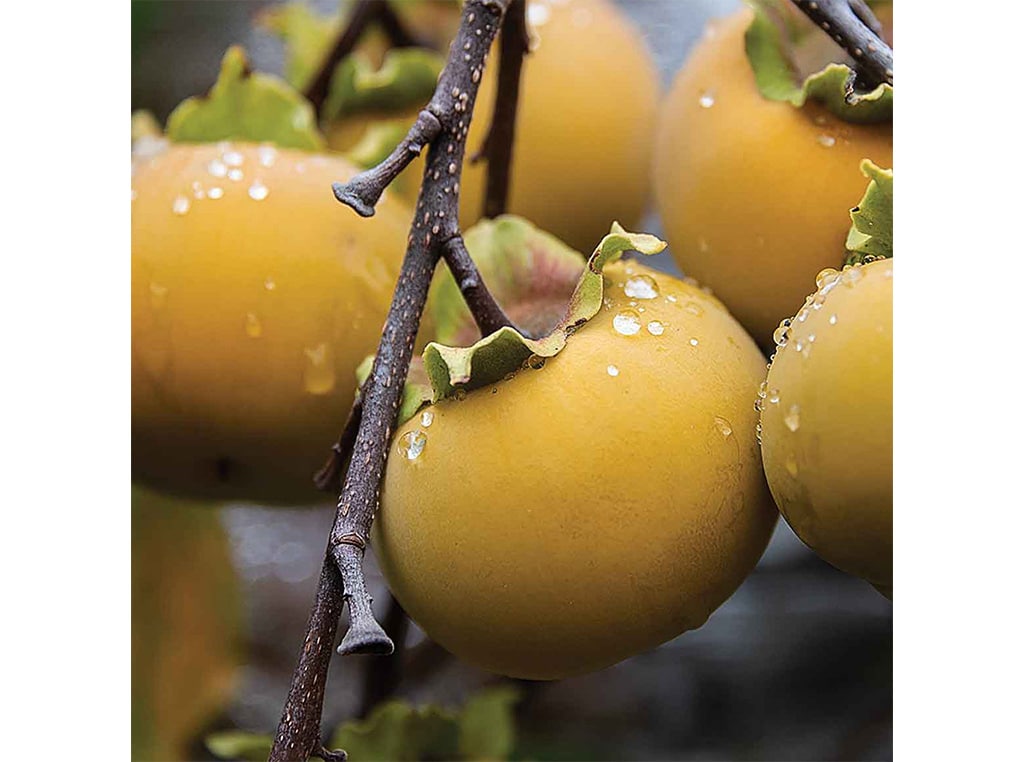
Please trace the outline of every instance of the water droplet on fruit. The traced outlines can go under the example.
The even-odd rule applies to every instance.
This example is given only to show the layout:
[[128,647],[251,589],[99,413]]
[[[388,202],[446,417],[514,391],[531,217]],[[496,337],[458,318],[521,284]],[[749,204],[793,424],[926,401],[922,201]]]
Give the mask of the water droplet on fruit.
[[190,210],[190,201],[185,195],[179,195],[173,200],[172,209],[173,213],[180,216],[184,215]]
[[202,200],[205,198],[206,194],[200,183],[197,181],[192,182],[193,197],[198,200]]
[[207,169],[210,175],[220,178],[227,176],[227,166],[222,161],[214,159],[207,164]]
[[426,428],[430,427],[433,422],[434,418],[434,413],[429,410],[422,412],[420,419],[421,419],[421,425]]
[[666,300],[670,303],[677,303],[678,299],[675,295],[668,295],[666,296]]
[[236,168],[229,170],[227,177],[232,181],[237,182],[243,179],[244,175],[241,170]]
[[262,145],[257,149],[257,153],[260,164],[264,167],[270,167],[273,165],[277,155],[276,149],[270,145]]
[[264,200],[269,195],[269,188],[259,180],[255,180],[249,187],[248,192],[249,197],[257,201]]
[[466,389],[460,387],[456,388],[452,394],[452,398],[457,401],[462,401],[466,399],[467,395]]
[[816,288],[820,289],[828,285],[834,281],[839,274],[835,269],[827,268],[820,271],[816,277]]
[[835,314],[831,315],[828,321],[830,325],[835,325],[837,322],[837,316],[838,315]]
[[690,300],[685,306],[685,310],[690,313],[696,316],[701,316],[704,312],[704,308],[697,303]]
[[780,348],[785,346],[788,342],[791,323],[791,319],[783,319],[775,330],[773,334],[774,343]]
[[549,21],[551,13],[550,8],[546,5],[535,0],[527,5],[527,15],[529,23],[534,26],[541,26],[545,24]]
[[798,404],[792,404],[783,419],[785,424],[790,431],[795,433],[799,429],[800,423],[800,410]]
[[209,189],[207,193],[208,198],[215,200],[219,199],[223,196],[224,190],[218,186],[214,186]]
[[304,352],[306,360],[304,371],[304,388],[309,394],[320,395],[329,393],[335,387],[335,375],[333,359],[328,344],[322,343],[313,348],[306,348]]
[[705,253],[710,252],[710,245],[706,239],[701,236],[698,240],[698,248],[700,252]]
[[708,90],[701,93],[699,100],[699,104],[702,108],[709,109],[715,104],[714,94]]
[[259,338],[262,334],[262,325],[256,314],[250,312],[246,314],[245,330],[247,335],[251,338]]
[[538,370],[542,369],[545,364],[545,358],[535,354],[533,354],[527,359],[526,364],[529,369]]
[[624,285],[624,291],[627,296],[634,299],[655,299],[659,294],[659,288],[656,280],[652,277],[645,274],[641,274],[629,278]]
[[771,389],[767,394],[767,399],[769,403],[774,404],[778,404],[780,400],[780,393],[778,389]]
[[655,336],[661,336],[664,332],[664,324],[659,321],[649,321],[647,328],[649,333]]
[[618,367],[612,364],[607,366],[607,372],[609,376],[616,377],[618,376],[620,372]]
[[725,437],[731,436],[733,431],[731,424],[727,419],[717,416],[715,418],[715,424],[721,434]]
[[836,142],[836,138],[832,136],[824,134],[820,134],[817,138],[817,142],[823,147],[830,148],[834,146]]
[[408,460],[416,460],[423,452],[427,443],[427,437],[425,433],[419,430],[413,430],[402,435],[399,440],[398,445],[399,452]]
[[689,340],[689,344],[694,347],[698,346],[699,342],[697,338],[690,338]]
[[615,331],[621,335],[626,336],[631,336],[637,334],[641,328],[641,322],[638,313],[632,310],[623,310],[616,315],[613,319],[613,326]]
[[265,290],[269,291],[273,291],[276,287],[276,283],[273,279],[268,277],[264,282],[264,286]]
[[863,277],[860,267],[853,266],[845,268],[844,269],[841,276],[842,284],[848,287],[851,288]]
[[788,472],[792,477],[796,477],[798,474],[798,466],[794,458],[791,457],[787,459],[785,466]]
[[222,154],[222,159],[225,165],[232,167],[237,167],[242,165],[244,158],[241,153],[233,150],[229,150]]
[[150,295],[151,307],[155,310],[161,309],[164,305],[166,300],[166,296],[168,292],[168,288],[155,282],[150,282]]

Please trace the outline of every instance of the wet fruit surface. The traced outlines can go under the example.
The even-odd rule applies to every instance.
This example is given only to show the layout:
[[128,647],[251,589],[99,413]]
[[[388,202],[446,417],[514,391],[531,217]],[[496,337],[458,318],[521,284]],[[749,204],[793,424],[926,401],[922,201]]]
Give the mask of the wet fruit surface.
[[892,124],[860,125],[845,123],[814,102],[800,108],[762,98],[744,51],[744,34],[751,17],[746,10],[711,25],[678,75],[664,105],[656,144],[654,170],[656,202],[673,255],[683,271],[709,286],[764,349],[770,349],[772,331],[806,295],[808,282],[822,267],[840,267],[845,255],[844,244],[850,221],[848,211],[863,195],[864,183],[858,164],[865,157],[884,167],[892,167]]
[[550,679],[599,669],[702,624],[750,572],[766,545],[776,516],[764,483],[754,433],[756,415],[750,403],[763,373],[763,358],[743,330],[715,300],[700,289],[631,261],[606,267],[606,303],[596,316],[574,334],[559,356],[529,362],[511,378],[427,408],[395,433],[373,543],[392,590],[408,612],[434,639],[461,658],[492,671],[523,678]]
[[819,276],[819,288],[810,301],[777,336],[783,342],[769,372],[757,403],[762,409],[762,450],[766,475],[776,504],[798,536],[828,562],[885,590],[892,586],[892,260],[882,260],[838,273],[830,270]]
[[320,499],[310,480],[341,428],[353,399],[356,367],[376,346],[405,248],[409,210],[387,193],[373,218],[364,220],[333,200],[331,182],[352,176],[354,168],[342,160],[265,146],[226,143],[214,145],[175,145],[151,159],[134,163],[132,186],[132,350],[133,476],[163,490],[208,497],[300,502]]

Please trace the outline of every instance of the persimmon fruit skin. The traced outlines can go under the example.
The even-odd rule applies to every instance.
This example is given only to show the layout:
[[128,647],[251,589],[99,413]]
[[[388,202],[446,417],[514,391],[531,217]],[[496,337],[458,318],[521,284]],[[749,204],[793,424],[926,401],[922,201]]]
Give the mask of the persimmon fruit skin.
[[712,24],[677,76],[664,103],[657,136],[653,171],[656,203],[673,256],[684,272],[712,288],[763,349],[770,350],[773,330],[806,295],[806,284],[821,268],[841,266],[845,255],[844,242],[850,226],[849,210],[862,198],[866,182],[858,167],[865,157],[884,167],[892,167],[892,129],[891,124],[858,125],[844,122],[813,101],[800,108],[761,97],[744,49],[744,35],[752,15],[747,9]]
[[761,415],[763,463],[771,492],[780,510],[796,534],[823,559],[842,570],[867,580],[891,597],[892,577],[893,428],[892,415],[892,260],[881,260],[844,272],[838,283],[815,292],[822,302],[820,308],[807,307],[805,320],[794,319],[788,340],[775,356],[767,377],[768,400]]
[[[363,219],[334,200],[330,183],[350,177],[357,171],[343,159],[246,144],[171,145],[165,152],[133,166],[132,237],[132,401],[133,477],[159,490],[197,497],[300,504],[323,500],[310,481],[337,436],[353,400],[356,366],[376,348],[406,245],[409,210],[392,194],[386,193],[372,219]],[[243,176],[235,181],[227,173],[237,168]]]
[[[763,359],[753,342],[716,299],[692,285],[632,262],[615,264],[605,269],[609,305],[570,338],[566,348],[539,370],[524,369],[508,380],[426,408],[433,419],[427,427],[419,414],[398,429],[391,449],[372,543],[393,593],[415,621],[444,648],[483,669],[519,678],[554,679],[600,669],[701,625],[751,571],[764,549],[777,518],[764,482],[755,436],[756,415],[752,402],[764,371]],[[631,301],[622,288],[631,272],[652,276],[661,287],[658,298]],[[643,326],[635,335],[622,335],[612,327],[615,316],[626,309],[638,314]],[[403,435],[418,430],[427,436],[426,446],[413,461],[403,449]],[[648,325],[658,321],[664,332],[653,336]]]

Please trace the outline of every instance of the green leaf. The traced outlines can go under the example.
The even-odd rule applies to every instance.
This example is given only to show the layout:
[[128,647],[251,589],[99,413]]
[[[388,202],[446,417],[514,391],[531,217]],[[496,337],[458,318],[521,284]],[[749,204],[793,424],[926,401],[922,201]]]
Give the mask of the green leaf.
[[521,697],[520,691],[508,684],[483,691],[467,701],[459,719],[458,749],[460,758],[466,760],[505,760],[511,755],[515,742],[515,720],[513,709]]
[[893,107],[893,87],[886,82],[865,93],[855,88],[856,78],[853,70],[847,63],[830,63],[805,78],[800,75],[794,57],[795,50],[807,35],[810,23],[799,21],[771,0],[747,0],[755,15],[745,37],[746,52],[759,90],[764,97],[771,100],[788,102],[796,107],[802,107],[809,99],[819,101],[832,113],[847,122],[868,123],[892,121]]
[[403,701],[391,701],[377,706],[365,721],[352,721],[344,724],[334,734],[330,747],[345,749],[351,762],[416,762],[423,759],[453,760],[457,752],[458,726],[454,713],[432,706],[414,707]]
[[270,142],[282,147],[317,150],[324,146],[324,140],[316,128],[313,108],[302,96],[277,77],[251,72],[244,51],[240,46],[231,46],[224,55],[219,78],[207,95],[188,98],[172,112],[167,123],[167,136],[174,142],[210,142],[229,139],[258,142]]
[[273,743],[273,738],[269,735],[234,730],[214,733],[204,737],[205,744],[210,752],[221,759],[232,760],[242,760],[246,762],[264,762],[269,756]]
[[861,163],[861,170],[870,180],[864,196],[858,205],[850,211],[852,223],[845,246],[850,253],[845,264],[855,264],[893,256],[893,170],[881,168],[866,159]]
[[[602,304],[604,285],[602,271],[604,266],[618,259],[624,251],[633,250],[646,255],[658,253],[666,247],[665,242],[651,235],[630,233],[614,222],[611,233],[604,237],[589,259],[575,287],[563,316],[549,333],[537,339],[527,338],[512,328],[503,328],[468,347],[454,347],[432,342],[425,348],[423,355],[427,373],[434,391],[433,401],[495,383],[524,366],[539,367],[545,359],[557,355],[565,345],[567,337],[597,313]],[[470,240],[467,233],[467,249]]]
[[388,50],[379,69],[361,52],[353,53],[340,62],[333,73],[329,92],[323,107],[323,116],[328,121],[356,113],[393,113],[425,105],[430,99],[436,87],[438,77],[445,63],[444,58],[434,51],[421,48],[397,48]]
[[321,16],[304,2],[289,2],[263,11],[257,19],[258,26],[273,33],[285,43],[284,75],[287,82],[299,91],[304,91],[318,71],[322,62],[329,52],[342,27],[342,18],[340,14]]

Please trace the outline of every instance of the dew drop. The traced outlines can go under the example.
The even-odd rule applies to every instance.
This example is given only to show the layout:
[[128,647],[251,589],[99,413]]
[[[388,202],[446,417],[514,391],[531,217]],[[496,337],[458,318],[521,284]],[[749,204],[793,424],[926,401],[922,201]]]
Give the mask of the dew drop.
[[210,161],[207,167],[209,174],[215,177],[222,178],[227,175],[227,166],[222,161],[214,159],[215,160]]
[[433,422],[434,418],[434,414],[431,410],[427,410],[422,413],[420,418],[422,427],[429,428]]
[[798,466],[794,458],[790,457],[786,462],[785,466],[787,471],[792,477],[796,477],[799,471]]
[[255,180],[249,187],[248,192],[249,197],[256,201],[260,201],[266,199],[269,193],[269,188],[259,180]]
[[788,342],[791,323],[790,319],[783,319],[773,333],[773,340],[777,347],[784,347]]
[[228,150],[222,156],[223,163],[228,166],[233,167],[237,167],[242,165],[244,158],[241,153],[233,150]]
[[179,195],[174,200],[172,206],[172,210],[176,215],[183,216],[190,210],[190,201],[185,195]]
[[214,186],[209,189],[207,193],[208,198],[215,200],[219,199],[223,196],[224,190],[218,186]]
[[666,300],[670,303],[677,303],[678,299],[675,295],[668,295],[666,296]]
[[708,253],[710,250],[710,244],[703,236],[698,239],[698,248],[701,253]]
[[611,364],[607,366],[607,372],[609,376],[616,377],[618,376],[620,372],[618,367]]
[[651,335],[658,336],[662,335],[664,332],[664,324],[659,321],[650,321],[647,326],[648,331]]
[[698,101],[700,106],[705,109],[710,109],[715,103],[715,98],[713,93],[709,91],[705,91],[701,93]]
[[399,452],[408,460],[416,460],[423,452],[427,443],[427,437],[425,433],[419,430],[413,430],[402,435],[399,440],[398,445]]
[[528,368],[535,370],[539,370],[543,368],[545,364],[545,358],[535,354],[533,354],[527,359],[526,364]]
[[544,4],[536,1],[530,2],[527,7],[527,15],[529,23],[534,26],[541,26],[545,24],[549,21],[551,13],[550,8]]
[[641,328],[641,322],[638,313],[632,310],[623,310],[616,315],[613,319],[613,326],[615,331],[621,335],[626,336],[631,336],[637,334]]
[[800,423],[800,410],[798,404],[792,404],[783,419],[785,424],[790,431],[795,433],[799,429]]
[[262,334],[262,325],[258,317],[255,313],[250,312],[246,314],[245,331],[249,337],[254,339],[259,338]]
[[457,401],[461,401],[465,400],[467,396],[467,392],[465,388],[459,387],[454,390],[452,394],[452,398]]
[[830,325],[835,325],[837,322],[837,316],[838,315],[835,314],[831,315],[828,321]]
[[839,274],[835,269],[827,268],[820,271],[816,277],[816,288],[821,289],[835,281]]
[[235,168],[228,171],[227,175],[229,180],[236,182],[242,180],[244,176],[243,172],[239,169]]
[[833,147],[836,143],[836,138],[832,136],[824,134],[820,134],[817,138],[817,142],[824,148],[829,148]]
[[261,145],[257,150],[257,154],[260,164],[264,167],[271,167],[276,159],[277,153],[275,147],[268,145]]
[[767,399],[769,403],[774,404],[778,404],[780,400],[780,393],[778,389],[771,389],[767,394]]
[[625,295],[634,299],[653,299],[659,296],[659,289],[656,280],[652,277],[645,274],[629,277],[624,286]]
[[150,282],[150,299],[152,308],[155,310],[162,308],[166,301],[166,296],[168,292],[168,288],[155,282]]
[[841,280],[844,286],[851,288],[859,281],[862,279],[863,275],[860,267],[851,267],[845,268],[841,276]]
[[689,344],[694,347],[698,346],[699,342],[697,338],[690,338],[689,340]]
[[715,418],[715,425],[724,437],[728,437],[732,435],[733,430],[731,424],[727,419],[717,416]]
[[320,395],[329,393],[335,387],[335,374],[333,360],[328,344],[322,343],[313,348],[306,348],[304,352],[306,360],[304,371],[304,388],[309,394]]

